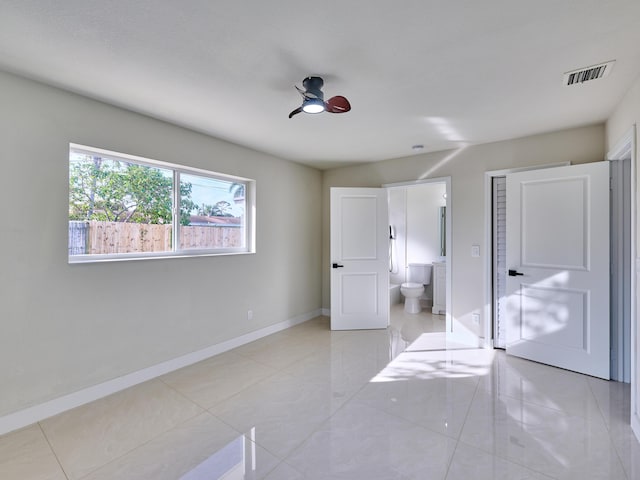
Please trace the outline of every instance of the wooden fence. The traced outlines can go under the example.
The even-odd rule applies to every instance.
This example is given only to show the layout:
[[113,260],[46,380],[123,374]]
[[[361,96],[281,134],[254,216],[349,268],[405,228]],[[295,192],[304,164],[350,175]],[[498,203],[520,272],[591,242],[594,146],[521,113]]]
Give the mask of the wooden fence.
[[[164,252],[172,250],[172,225],[148,224],[116,222],[84,221],[69,221],[69,255],[88,254],[112,254],[138,252]],[[242,227],[233,225],[209,225],[205,226],[180,226],[180,249],[229,248],[242,246]]]

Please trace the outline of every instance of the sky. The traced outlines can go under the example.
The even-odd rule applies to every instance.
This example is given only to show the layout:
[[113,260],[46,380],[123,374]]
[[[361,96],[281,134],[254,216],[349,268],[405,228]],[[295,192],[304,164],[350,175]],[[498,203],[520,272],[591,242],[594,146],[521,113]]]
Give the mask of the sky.
[[230,212],[235,216],[242,215],[243,211],[241,205],[235,205],[232,192],[228,192],[232,182],[223,181],[211,178],[186,174],[182,174],[180,179],[184,182],[188,182],[192,184],[192,192],[191,199],[198,205],[204,204],[213,205],[220,201],[226,201],[231,205]]

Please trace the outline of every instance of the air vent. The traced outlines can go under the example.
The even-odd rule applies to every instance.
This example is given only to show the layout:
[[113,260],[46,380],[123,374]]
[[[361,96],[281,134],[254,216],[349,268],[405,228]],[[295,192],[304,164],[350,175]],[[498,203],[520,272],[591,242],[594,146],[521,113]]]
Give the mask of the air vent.
[[608,62],[588,67],[565,73],[564,76],[564,85],[568,86],[581,84],[590,81],[599,79],[608,76],[613,67],[615,60],[613,60]]

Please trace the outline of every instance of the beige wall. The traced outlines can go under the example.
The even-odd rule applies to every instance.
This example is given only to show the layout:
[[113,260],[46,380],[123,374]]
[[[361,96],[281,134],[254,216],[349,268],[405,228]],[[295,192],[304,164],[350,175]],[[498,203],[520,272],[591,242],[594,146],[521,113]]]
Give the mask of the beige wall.
[[[623,98],[606,123],[606,144],[608,150],[612,149],[630,130],[635,125],[640,124],[640,77]],[[636,435],[640,436],[640,419],[637,402],[640,397],[640,385],[638,381],[638,372],[640,372],[640,356],[638,352],[638,338],[632,338],[632,358],[636,357],[635,374],[631,380],[634,395],[632,395],[632,422]],[[636,236],[636,275],[640,274],[640,270],[637,267],[640,263],[638,256],[640,252],[640,237],[637,233],[637,227],[640,223],[640,195],[637,189],[640,184],[640,169],[637,162],[640,157],[640,150],[637,140],[637,131],[636,133],[635,171],[636,175],[635,189],[636,201],[636,223],[635,228]],[[640,304],[638,300],[640,296],[640,278],[636,277],[636,315],[634,321],[636,325],[635,331],[638,331]]]
[[608,150],[614,147],[618,141],[624,137],[632,126],[640,123],[640,78],[635,82],[627,93],[622,99],[614,111],[606,122],[606,148]]
[[[11,75],[0,73],[0,163],[2,167],[0,208],[0,416],[121,376],[292,318],[317,311],[321,306],[321,171],[298,165]],[[68,166],[69,142],[77,143],[255,179],[257,183],[257,254],[249,255],[137,261],[74,265],[67,264]],[[253,321],[247,321],[247,309],[254,310]]]
[[[488,171],[561,162],[583,163],[604,160],[604,125],[596,125],[506,141],[474,146],[455,151],[433,153],[362,165],[328,170],[323,174],[323,308],[330,308],[329,187],[347,186],[366,187],[377,187],[383,184],[427,178],[451,176],[451,188],[452,250],[449,257],[452,270],[452,313],[454,321],[460,322],[473,333],[483,337],[484,281],[484,258],[471,258],[471,245],[479,245],[484,253],[485,218],[484,213],[484,173]],[[480,325],[473,325],[470,318],[473,311],[481,314]]]

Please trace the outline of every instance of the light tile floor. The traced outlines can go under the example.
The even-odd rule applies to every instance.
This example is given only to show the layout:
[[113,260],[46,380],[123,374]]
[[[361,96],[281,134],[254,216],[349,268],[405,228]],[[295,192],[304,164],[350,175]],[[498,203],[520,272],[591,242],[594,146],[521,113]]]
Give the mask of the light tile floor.
[[112,479],[195,480],[210,479],[325,480],[492,479],[640,479],[640,447],[628,426],[630,386],[600,380],[507,356],[503,352],[446,346],[443,316],[403,314],[401,306],[393,306],[392,325],[388,330],[330,332],[328,318],[321,317],[146,383],[0,437],[0,478],[4,480],[56,479]]

